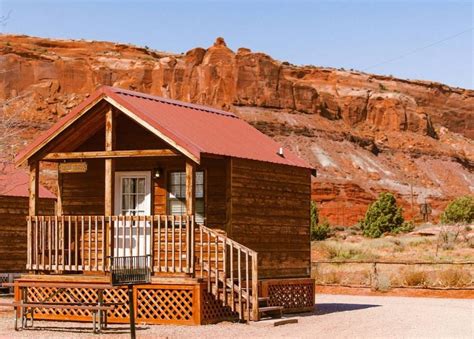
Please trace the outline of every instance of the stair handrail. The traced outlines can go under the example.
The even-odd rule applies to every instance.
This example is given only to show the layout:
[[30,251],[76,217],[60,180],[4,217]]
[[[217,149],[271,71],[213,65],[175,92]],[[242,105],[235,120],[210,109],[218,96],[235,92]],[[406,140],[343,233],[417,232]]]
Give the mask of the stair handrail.
[[[205,270],[208,273],[207,280],[209,292],[215,295],[216,299],[220,300],[219,285],[220,281],[223,286],[223,300],[221,300],[224,306],[228,306],[227,287],[231,289],[230,297],[231,301],[230,305],[233,311],[237,311],[241,320],[247,319],[258,320],[259,316],[258,307],[258,252],[247,247],[228,237],[227,234],[222,234],[217,231],[203,225],[199,225],[200,239],[196,244],[199,248],[199,254],[201,279]],[[237,250],[237,284],[234,283],[234,278],[233,259],[234,249]],[[207,234],[207,264],[204,259],[203,244],[203,234]],[[219,250],[219,243],[223,244],[222,249],[222,260],[223,268],[220,273],[218,264]],[[214,245],[215,257],[214,270],[212,267],[210,246]],[[245,277],[242,279],[242,256],[242,252],[245,262]],[[230,277],[227,276],[227,264],[228,258],[230,265],[229,273]],[[237,294],[237,300],[239,307],[235,310],[235,294]],[[246,315],[245,317],[242,301],[246,301],[245,310]],[[242,289],[242,280],[247,284]],[[230,256],[228,256],[228,246],[230,250]],[[215,240],[211,244],[211,237]],[[249,285],[251,281],[251,290]],[[248,273],[251,269],[251,274]]]

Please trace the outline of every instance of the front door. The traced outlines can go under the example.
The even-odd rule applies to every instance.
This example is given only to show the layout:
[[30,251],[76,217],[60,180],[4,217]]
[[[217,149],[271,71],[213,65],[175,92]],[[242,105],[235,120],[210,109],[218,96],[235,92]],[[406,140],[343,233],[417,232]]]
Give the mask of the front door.
[[[116,172],[115,177],[115,214],[119,216],[147,216],[151,214],[151,179],[150,172]],[[133,221],[129,218],[120,218],[114,224],[115,229],[114,244],[114,256],[128,256],[147,255],[151,254],[151,230],[150,223],[146,222],[142,219]]]

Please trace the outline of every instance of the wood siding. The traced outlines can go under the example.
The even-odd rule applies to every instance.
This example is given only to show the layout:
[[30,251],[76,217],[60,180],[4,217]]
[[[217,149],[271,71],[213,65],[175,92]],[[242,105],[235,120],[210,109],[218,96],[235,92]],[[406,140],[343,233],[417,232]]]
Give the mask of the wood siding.
[[[26,235],[27,229],[26,217],[28,214],[28,197],[0,196],[0,228],[1,232],[0,241],[0,273],[7,272],[21,272],[25,271],[26,267],[27,239]],[[54,205],[55,199],[47,199],[39,198],[38,215],[54,215]]]
[[104,213],[105,168],[103,159],[87,160],[88,168],[86,173],[81,173],[61,174],[60,185],[61,190],[63,214],[66,215],[103,215]]
[[258,252],[259,264],[259,278],[300,277],[309,277],[310,273],[310,203],[311,183],[309,170],[292,167],[233,158],[230,173],[231,180],[229,188],[232,200],[229,208],[231,215],[231,225],[228,231],[231,238]]

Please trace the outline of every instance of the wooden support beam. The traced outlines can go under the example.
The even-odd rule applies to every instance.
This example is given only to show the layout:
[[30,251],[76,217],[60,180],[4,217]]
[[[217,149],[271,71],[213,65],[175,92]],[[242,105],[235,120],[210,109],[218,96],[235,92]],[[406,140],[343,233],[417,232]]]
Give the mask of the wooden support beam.
[[39,187],[39,162],[34,162],[29,164],[29,216],[33,216],[37,215],[38,209]]
[[128,150],[114,151],[110,150],[102,151],[78,152],[70,152],[50,153],[45,156],[42,160],[46,161],[67,160],[93,159],[102,158],[117,158],[140,157],[160,157],[177,156],[181,155],[170,149],[158,149],[156,150]]
[[187,160],[186,163],[186,211],[188,215],[195,215],[195,197],[196,167],[195,163],[191,160]]
[[[105,162],[105,216],[110,216],[114,214],[113,208],[114,194],[113,190],[114,182],[114,170],[115,160],[106,157]],[[105,126],[106,124],[105,139],[105,148],[106,152],[111,152],[115,146],[115,121],[112,107],[106,112],[106,119]]]
[[61,216],[63,213],[63,208],[62,189],[62,175],[59,170],[59,166],[58,165],[57,176],[57,191],[56,210],[56,214],[57,216]]

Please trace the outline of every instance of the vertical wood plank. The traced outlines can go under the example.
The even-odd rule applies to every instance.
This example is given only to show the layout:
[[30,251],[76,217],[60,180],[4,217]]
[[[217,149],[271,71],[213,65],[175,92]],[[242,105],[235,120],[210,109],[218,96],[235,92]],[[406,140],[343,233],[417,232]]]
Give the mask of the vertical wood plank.
[[95,231],[95,251],[94,266],[96,272],[98,269],[98,217],[96,216],[94,217]]
[[176,272],[175,263],[175,251],[176,247],[175,238],[175,217],[173,214],[171,217],[172,228],[171,241],[171,254],[172,252],[171,261],[171,268],[172,272]]
[[186,162],[186,211],[188,215],[195,215],[195,187],[196,167],[195,163],[188,159]]
[[203,249],[204,242],[203,241],[203,229],[201,228],[199,229],[200,235],[200,256],[201,260],[200,271],[200,278],[203,279],[204,275],[204,264]]
[[33,269],[32,268],[32,260],[31,262],[32,254],[32,244],[31,240],[32,234],[32,227],[31,216],[27,216],[27,267],[26,265],[27,270]]
[[55,224],[55,270],[58,271],[59,271],[59,256],[60,258],[59,243],[60,231],[59,220],[58,216],[55,216],[54,220]]
[[[182,234],[183,220],[183,216],[179,216],[179,229],[178,234],[179,238],[178,242],[179,246],[179,259],[178,257],[179,272],[183,272],[182,267]],[[189,268],[187,255],[186,257],[186,272]],[[185,228],[187,231],[187,226],[188,224],[186,220],[186,222]]]
[[37,215],[38,211],[38,206],[39,184],[39,162],[32,162],[29,166],[29,216],[33,216]]
[[88,253],[88,270],[92,270],[92,264],[91,260],[92,256],[92,218],[90,215],[88,218],[88,246],[89,244]]
[[195,262],[194,258],[195,244],[195,229],[194,216],[191,216],[190,225],[190,240],[188,240],[188,246],[190,246],[190,255],[189,257],[191,270],[189,272],[193,274],[194,277],[195,269],[194,271]]
[[218,238],[216,235],[214,240],[215,252],[215,274],[216,294],[216,299],[219,300],[219,294],[220,296],[219,289],[219,255],[218,244],[219,246]]
[[84,270],[85,270],[85,260],[84,262],[85,255],[84,257],[85,251],[85,231],[84,216],[81,216],[81,256],[81,269]]
[[251,303],[250,290],[249,271],[249,254],[247,249],[245,252],[245,263],[246,269],[245,267],[246,275],[246,303],[247,319],[250,320],[250,301]]
[[106,252],[107,234],[106,232],[105,217],[101,215],[102,236],[102,255],[101,268],[103,272],[105,272],[105,268]]
[[165,257],[165,272],[168,272],[168,220],[169,216],[165,216],[165,231],[164,229],[165,235],[164,243]]
[[157,233],[158,244],[157,249],[157,256],[158,262],[157,264],[158,268],[159,273],[160,272],[162,271],[161,260],[161,215],[158,216]]
[[65,249],[65,229],[64,220],[65,220],[64,216],[61,216],[61,233],[60,237],[61,247],[61,259],[62,269],[64,272],[65,268],[65,256],[66,258]]
[[258,304],[258,253],[254,252],[253,254],[252,261],[252,314],[253,312],[252,317],[254,321],[258,321],[259,319]]
[[43,216],[41,216],[41,230],[40,228],[41,236],[41,269],[45,270],[45,262],[46,242],[46,232],[45,217]]
[[71,220],[71,216],[68,216],[68,260],[67,265],[68,263],[68,270],[72,269],[71,268],[72,262],[71,245],[71,225],[72,221]]
[[51,270],[52,268],[52,240],[53,242],[52,233],[52,224],[51,217],[49,216],[47,217],[48,229],[48,270]]
[[63,200],[62,179],[62,175],[59,170],[59,165],[58,163],[57,176],[57,183],[56,181],[57,189],[56,209],[56,214],[57,216],[61,216],[63,213]]
[[230,294],[231,300],[231,308],[234,313],[235,311],[235,300],[234,281],[234,251],[232,242],[230,242],[229,247],[230,253],[230,257],[229,261],[230,263],[230,272],[231,290],[231,296]]
[[242,320],[243,307],[242,309],[242,275],[241,256],[241,249],[237,247],[237,262],[238,282],[238,304],[239,309],[238,310],[239,316]]
[[[113,215],[113,202],[114,198],[113,194],[114,182],[114,171],[115,159],[105,159],[105,215],[109,216]],[[105,134],[105,151],[112,151],[115,147],[115,121],[112,108],[111,108],[106,111]]]
[[75,251],[74,253],[75,257],[75,261],[74,259],[75,265],[75,270],[78,271],[78,264],[79,248],[78,229],[78,220],[76,215],[74,218],[74,232],[75,238],[74,236]]

